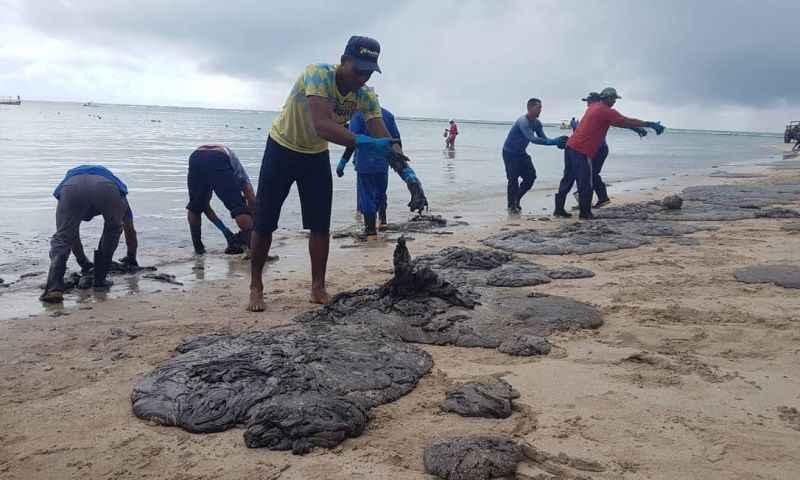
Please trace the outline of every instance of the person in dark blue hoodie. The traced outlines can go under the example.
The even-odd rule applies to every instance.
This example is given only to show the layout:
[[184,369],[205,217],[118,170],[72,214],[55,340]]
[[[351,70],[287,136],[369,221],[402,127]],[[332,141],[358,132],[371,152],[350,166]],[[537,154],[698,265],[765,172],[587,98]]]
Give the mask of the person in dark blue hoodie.
[[542,107],[541,99],[532,98],[527,101],[527,113],[516,120],[510,130],[503,146],[502,153],[508,182],[507,189],[507,206],[510,214],[521,214],[521,199],[533,185],[536,178],[536,173],[531,156],[527,154],[526,149],[529,143],[553,146],[563,149],[568,137],[564,136],[551,139],[544,134],[542,123],[538,120]]
[[[354,163],[357,174],[357,202],[358,210],[363,214],[365,225],[364,233],[367,239],[375,239],[377,234],[376,222],[380,221],[380,227],[384,229],[388,222],[386,217],[389,162],[385,155],[377,155],[368,151],[356,150]],[[394,139],[400,142],[400,133],[392,113],[384,108],[381,108],[384,123],[387,129]],[[352,118],[349,124],[350,131],[357,135],[366,133],[366,123],[360,113],[356,113]],[[338,164],[336,171],[338,177],[342,177],[346,166],[353,153],[353,149],[347,149]]]

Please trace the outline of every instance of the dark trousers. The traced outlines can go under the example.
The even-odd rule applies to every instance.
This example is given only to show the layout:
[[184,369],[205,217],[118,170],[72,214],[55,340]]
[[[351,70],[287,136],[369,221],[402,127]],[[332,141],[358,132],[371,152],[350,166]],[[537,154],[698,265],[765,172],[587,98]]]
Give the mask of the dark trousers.
[[363,173],[357,172],[357,202],[358,210],[366,216],[375,216],[379,210],[386,209],[387,204],[388,172],[375,174],[371,173]]
[[564,153],[564,172],[559,186],[558,197],[565,198],[572,188],[573,184],[577,183],[579,201],[591,202],[592,192],[592,164],[587,156],[567,146]]
[[99,175],[81,174],[72,177],[65,182],[61,191],[56,210],[56,232],[51,238],[49,254],[51,261],[47,284],[47,288],[63,288],[63,279],[66,269],[66,264],[73,245],[79,238],[80,222],[91,220],[94,216],[102,215],[104,220],[103,230],[98,249],[107,258],[111,258],[117,247],[123,228],[123,221],[129,206],[127,200],[121,196],[119,188],[115,183]]
[[508,208],[518,208],[520,205],[520,200],[532,187],[536,178],[536,171],[533,165],[531,157],[525,153],[511,153],[503,150],[502,154],[505,167],[508,184],[507,185],[507,198]]
[[609,153],[609,149],[607,144],[603,143],[598,149],[594,156],[591,158],[592,172],[592,183],[598,202],[608,200],[608,196],[606,186],[600,175],[602,169],[605,161]]

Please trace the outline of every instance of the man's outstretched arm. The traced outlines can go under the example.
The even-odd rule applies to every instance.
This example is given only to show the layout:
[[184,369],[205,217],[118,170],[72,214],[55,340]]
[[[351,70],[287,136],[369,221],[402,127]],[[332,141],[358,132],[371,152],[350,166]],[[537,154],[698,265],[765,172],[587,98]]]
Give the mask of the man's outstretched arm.
[[335,121],[333,115],[333,108],[330,102],[325,98],[317,96],[307,96],[308,108],[312,118],[312,122],[317,135],[324,139],[342,146],[355,148],[355,135],[346,128]]
[[523,117],[517,121],[517,126],[526,138],[533,144],[550,146],[554,145],[559,146],[566,143],[567,136],[551,139],[546,136],[543,130],[541,123],[537,122],[535,130],[530,127],[530,123]]
[[646,121],[620,115],[617,119],[612,120],[611,124],[617,127],[633,129],[638,128],[652,128],[658,136],[666,129],[660,122]]
[[[367,131],[370,136],[377,138],[394,138],[386,126],[385,123],[381,117],[376,117],[367,121]],[[402,153],[402,148],[399,142],[393,144],[393,149],[398,153]]]

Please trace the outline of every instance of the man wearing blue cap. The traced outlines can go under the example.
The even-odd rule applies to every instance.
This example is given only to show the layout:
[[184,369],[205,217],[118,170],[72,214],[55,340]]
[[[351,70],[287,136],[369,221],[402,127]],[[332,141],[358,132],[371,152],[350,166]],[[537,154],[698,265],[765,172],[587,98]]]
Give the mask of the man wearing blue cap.
[[[310,230],[309,243],[312,277],[310,301],[316,303],[326,303],[329,297],[325,288],[325,278],[329,247],[332,194],[332,179],[328,147],[328,141],[374,155],[388,155],[393,151],[400,153],[400,147],[393,144],[390,133],[384,124],[377,96],[366,84],[374,71],[381,72],[378,62],[381,47],[376,40],[366,37],[354,36],[349,39],[339,65],[321,64],[310,64],[296,81],[281,112],[272,125],[263,157],[257,193],[255,222],[251,245],[252,249],[250,295],[248,311],[261,311],[265,309],[263,294],[262,272],[271,246],[272,234],[277,228],[282,206],[293,183],[297,183],[304,228]],[[363,116],[369,135],[353,134],[344,126],[358,110]],[[405,163],[390,160],[391,167],[408,178],[416,178]],[[418,181],[414,185],[421,192]],[[394,155],[395,160],[403,155]]]

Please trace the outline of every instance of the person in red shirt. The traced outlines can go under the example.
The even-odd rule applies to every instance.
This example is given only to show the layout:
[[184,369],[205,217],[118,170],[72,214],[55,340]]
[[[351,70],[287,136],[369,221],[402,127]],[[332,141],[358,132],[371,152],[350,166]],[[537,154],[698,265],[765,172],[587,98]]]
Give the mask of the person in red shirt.
[[600,94],[600,101],[590,104],[573,135],[567,141],[564,157],[565,166],[558,192],[555,196],[555,205],[554,216],[567,218],[572,216],[564,208],[566,198],[573,185],[577,181],[580,214],[579,218],[589,220],[594,218],[591,210],[592,190],[592,170],[590,157],[595,154],[606,136],[611,125],[624,128],[639,127],[652,128],[658,136],[666,129],[658,122],[644,121],[624,116],[612,108],[617,100],[621,98],[614,88],[605,88]]
[[458,129],[457,125],[453,119],[449,119],[449,129],[445,129],[446,141],[446,149],[454,149],[455,140],[458,133]]

